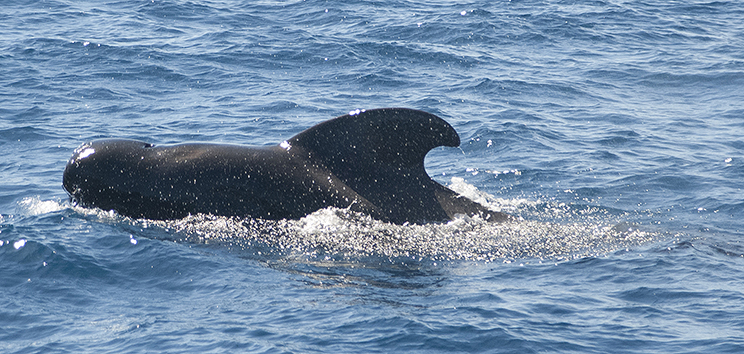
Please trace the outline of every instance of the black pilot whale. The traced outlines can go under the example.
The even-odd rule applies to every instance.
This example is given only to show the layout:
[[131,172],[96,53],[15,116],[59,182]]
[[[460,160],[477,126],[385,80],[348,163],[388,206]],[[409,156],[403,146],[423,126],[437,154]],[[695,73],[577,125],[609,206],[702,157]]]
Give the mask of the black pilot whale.
[[318,124],[273,147],[252,147],[218,144],[184,144],[168,146],[157,146],[141,141],[113,139],[99,140],[84,144],[75,151],[64,170],[63,185],[75,204],[115,211],[124,216],[152,219],[175,219],[198,213],[270,219],[298,219],[320,209],[331,206],[369,214],[376,219],[399,224],[450,221],[456,214],[477,215],[489,221],[503,221],[511,219],[509,215],[493,211],[458,194],[431,179],[424,170],[424,157],[432,149],[439,146],[457,147],[461,143],[458,134],[448,123],[436,116],[422,111],[399,108],[386,108],[355,112]]

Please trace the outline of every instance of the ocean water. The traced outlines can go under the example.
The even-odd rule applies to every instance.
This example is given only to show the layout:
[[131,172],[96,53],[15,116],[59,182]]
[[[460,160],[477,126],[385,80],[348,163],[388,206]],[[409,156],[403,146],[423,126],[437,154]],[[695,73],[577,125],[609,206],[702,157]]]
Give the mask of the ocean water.
[[[744,3],[737,1],[606,0],[410,1],[35,1],[6,1],[0,9],[0,343],[2,353],[204,352],[319,353],[469,352],[510,353],[739,353],[744,351],[744,15]],[[406,106],[436,114],[451,123],[461,136],[461,148],[436,148],[426,158],[427,171],[434,179],[482,203],[520,217],[518,222],[494,225],[467,218],[431,225],[390,225],[341,210],[325,209],[299,220],[266,221],[197,215],[174,221],[132,220],[108,211],[73,207],[61,186],[62,171],[74,148],[91,139],[113,137],[140,139],[157,144],[208,142],[273,145],[315,124],[355,109]]]

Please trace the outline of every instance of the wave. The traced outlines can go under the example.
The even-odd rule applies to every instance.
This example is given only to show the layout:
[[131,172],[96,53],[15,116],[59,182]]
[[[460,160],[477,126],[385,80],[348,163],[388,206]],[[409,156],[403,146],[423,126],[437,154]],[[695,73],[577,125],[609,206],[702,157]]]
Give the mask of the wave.
[[396,263],[458,261],[497,262],[511,262],[517,259],[537,259],[543,261],[560,261],[604,254],[658,240],[665,236],[660,232],[640,229],[635,225],[623,221],[623,213],[595,207],[522,199],[501,199],[481,191],[459,178],[452,178],[449,188],[494,210],[507,212],[520,217],[519,221],[497,224],[487,222],[477,217],[460,216],[449,222],[419,225],[413,224],[396,225],[375,220],[368,216],[343,209],[331,208],[322,209],[298,220],[272,220],[204,215],[194,215],[178,220],[136,220],[120,216],[111,211],[73,207],[62,201],[42,200],[38,197],[26,198],[18,203],[19,215],[24,216],[35,216],[71,208],[82,218],[92,218],[100,222],[117,225],[133,236],[133,244],[140,237],[222,247],[249,258],[268,259],[300,259],[310,262],[326,260],[349,261],[373,258]]

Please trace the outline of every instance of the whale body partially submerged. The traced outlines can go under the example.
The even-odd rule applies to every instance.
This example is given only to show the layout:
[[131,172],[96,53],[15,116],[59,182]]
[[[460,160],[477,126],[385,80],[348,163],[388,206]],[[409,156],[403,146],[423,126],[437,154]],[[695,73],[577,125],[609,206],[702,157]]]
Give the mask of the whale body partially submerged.
[[275,146],[258,147],[218,144],[186,144],[159,146],[136,140],[106,139],[87,143],[75,150],[64,171],[63,185],[74,203],[81,206],[112,210],[128,217],[154,219],[176,219],[197,213],[271,219],[298,219],[322,208],[337,207],[368,214],[379,220],[395,223],[422,223],[447,221],[462,213],[497,222],[511,219],[509,215],[491,210],[460,195],[431,179],[424,170],[424,157],[432,149],[439,146],[457,147],[461,143],[458,134],[448,123],[436,116],[422,111],[398,108],[386,108],[355,112],[318,124]]

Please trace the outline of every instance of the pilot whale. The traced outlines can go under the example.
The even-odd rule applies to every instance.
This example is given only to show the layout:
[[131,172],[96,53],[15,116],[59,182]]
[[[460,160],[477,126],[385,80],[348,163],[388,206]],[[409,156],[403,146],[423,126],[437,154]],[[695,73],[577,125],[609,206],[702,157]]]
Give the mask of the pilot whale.
[[489,221],[499,222],[509,220],[511,215],[491,210],[458,194],[429,178],[424,167],[425,154],[437,146],[459,147],[460,139],[453,127],[439,117],[423,111],[400,108],[384,108],[355,112],[320,123],[275,146],[251,147],[236,145],[198,143],[161,146],[135,140],[107,139],[88,142],[76,149],[64,170],[63,185],[73,204],[115,211],[123,216],[151,219],[176,219],[198,213],[218,215],[272,219],[298,219],[322,208],[337,207],[367,214],[379,220],[398,224],[440,222],[450,220],[459,214],[478,216]]

